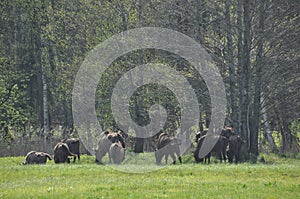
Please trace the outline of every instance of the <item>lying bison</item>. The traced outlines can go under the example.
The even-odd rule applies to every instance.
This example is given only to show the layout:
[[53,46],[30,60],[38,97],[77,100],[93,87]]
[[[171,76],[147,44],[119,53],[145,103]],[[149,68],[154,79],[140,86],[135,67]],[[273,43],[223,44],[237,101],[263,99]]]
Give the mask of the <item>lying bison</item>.
[[70,156],[78,157],[77,156],[77,154],[75,154],[71,153],[67,144],[62,142],[59,142],[54,148],[54,159],[55,163],[66,163],[64,162],[70,163],[69,155]]
[[[79,151],[80,147],[80,143],[78,138],[66,138],[64,139],[60,142],[66,143],[68,145],[70,152],[77,155],[79,161],[80,159],[80,153]],[[76,156],[74,156],[74,158],[73,162],[75,163],[76,159]]]
[[47,159],[52,160],[51,156],[47,153],[41,152],[31,151],[26,155],[25,162],[24,160],[23,164],[46,164],[47,160]]
[[238,163],[240,160],[240,152],[242,145],[246,142],[238,135],[231,135],[229,139],[229,143],[227,149],[227,154],[229,163],[233,163],[233,158],[235,158],[235,163]]
[[109,162],[111,162],[115,164],[119,164],[124,160],[125,156],[125,149],[122,145],[119,141],[112,144],[111,145],[109,149]]
[[[203,136],[198,139],[196,151],[195,149],[194,153],[194,157],[197,163],[202,162],[206,162],[210,163],[210,159],[212,152],[215,152],[219,158],[221,163],[224,158],[224,161],[226,161],[226,150],[228,142],[228,139],[225,137],[221,135],[206,135],[204,136]],[[208,139],[206,138],[214,140],[213,142],[216,141],[215,144],[209,153],[203,158],[204,157],[199,157],[199,153],[205,139]]]
[[155,152],[156,164],[161,164],[161,159],[162,161],[163,156],[165,156],[165,160],[167,165],[168,159],[169,154],[173,160],[173,164],[176,164],[176,156],[175,156],[176,154],[181,164],[182,162],[182,160],[180,154],[180,150],[179,146],[181,145],[181,141],[177,138],[171,136],[166,133],[161,133],[158,139],[157,145],[157,149]]
[[96,162],[102,163],[102,158],[108,153],[111,146],[114,143],[120,142],[121,145],[124,149],[125,147],[124,135],[120,132],[113,132],[105,131],[101,133],[100,138],[98,142],[96,150],[95,149]]

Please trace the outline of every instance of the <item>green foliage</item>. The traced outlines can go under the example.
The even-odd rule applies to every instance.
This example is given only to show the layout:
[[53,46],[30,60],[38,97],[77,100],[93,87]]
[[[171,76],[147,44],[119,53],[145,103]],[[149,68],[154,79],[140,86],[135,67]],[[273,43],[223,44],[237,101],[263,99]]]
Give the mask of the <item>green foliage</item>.
[[293,121],[290,125],[290,127],[289,127],[292,133],[296,136],[297,136],[299,143],[300,141],[300,118],[297,118],[297,119]]
[[[232,30],[233,48],[232,52],[228,52],[226,32],[225,4],[222,0],[212,1],[205,0],[199,1],[191,1],[171,0],[163,1],[154,0],[144,1],[128,0],[120,1],[114,0],[106,1],[83,0],[79,1],[1,0],[0,5],[1,9],[0,20],[0,125],[1,137],[19,138],[25,129],[35,129],[41,127],[43,120],[43,101],[42,76],[46,78],[47,87],[49,116],[50,124],[54,128],[58,125],[62,125],[71,131],[73,127],[72,110],[72,90],[77,71],[90,50],[106,39],[123,31],[138,27],[149,26],[170,28],[185,34],[193,38],[203,46],[211,55],[224,79],[225,86],[228,92],[230,79],[228,69],[229,53],[233,53],[236,91],[237,95],[233,98],[239,104],[242,100],[239,95],[244,92],[241,88],[242,82],[241,69],[243,64],[238,63],[246,57],[239,58],[239,39],[239,31],[245,29],[245,23],[238,24],[238,3],[243,1],[230,1],[230,13]],[[299,121],[294,120],[299,116],[299,85],[298,48],[299,28],[296,1],[271,1],[269,6],[265,5],[266,12],[268,16],[265,20],[265,29],[264,36],[260,38],[259,17],[259,4],[251,3],[251,46],[249,46],[250,63],[249,73],[245,74],[251,81],[255,81],[255,72],[257,45],[262,39],[264,46],[262,76],[262,90],[268,118],[274,124],[282,125],[291,123],[290,130],[299,137]],[[151,49],[147,49],[125,55],[114,62],[101,78],[96,93],[96,112],[104,130],[116,126],[110,107],[110,97],[115,84],[122,75],[137,65],[147,63],[158,63],[167,64],[178,71],[188,80],[193,87],[198,98],[202,117],[209,115],[210,109],[209,93],[202,79],[185,60],[166,52]],[[142,125],[149,123],[148,109],[155,103],[159,103],[167,109],[168,119],[165,129],[175,129],[179,126],[181,111],[176,97],[166,88],[155,85],[147,85],[137,90],[132,97],[130,103],[130,111],[133,120]],[[246,82],[250,89],[246,91],[250,95],[248,110],[252,110],[253,82]],[[281,138],[277,128],[272,126],[278,147],[281,143]],[[233,111],[228,110],[229,121]],[[13,129],[8,133],[3,128]],[[243,42],[240,47],[244,49]],[[255,115],[261,114],[256,111]]]
[[[20,165],[25,157],[4,158],[0,158],[0,197],[3,198],[116,198],[299,198],[300,179],[299,160],[289,161],[278,159],[272,164],[240,164],[236,165],[222,164],[213,164],[209,165],[193,164],[172,165],[154,172],[138,174],[128,173],[121,172],[110,167],[93,163],[94,157],[88,156],[82,156],[81,161],[74,164],[61,164],[57,165],[50,161],[45,165]],[[148,167],[158,167],[153,164]]]

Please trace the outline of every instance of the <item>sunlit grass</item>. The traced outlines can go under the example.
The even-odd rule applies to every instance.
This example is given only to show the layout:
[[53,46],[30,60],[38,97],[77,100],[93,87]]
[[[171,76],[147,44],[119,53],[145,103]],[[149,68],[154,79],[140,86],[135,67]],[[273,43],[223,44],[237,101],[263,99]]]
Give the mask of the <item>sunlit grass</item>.
[[[94,157],[84,155],[79,162],[68,164],[63,164],[57,165],[50,161],[45,165],[20,165],[25,157],[16,157],[0,158],[0,198],[300,198],[300,160],[278,158],[275,156],[266,156],[267,164],[253,164],[245,163],[236,165],[213,163],[209,165],[195,164],[190,156],[184,156],[184,164],[171,165],[166,167],[153,164],[134,164],[130,161],[116,167],[94,164]],[[142,173],[137,173],[118,171],[126,167],[131,171],[137,171],[142,168],[157,171]],[[150,158],[146,153],[144,159]]]

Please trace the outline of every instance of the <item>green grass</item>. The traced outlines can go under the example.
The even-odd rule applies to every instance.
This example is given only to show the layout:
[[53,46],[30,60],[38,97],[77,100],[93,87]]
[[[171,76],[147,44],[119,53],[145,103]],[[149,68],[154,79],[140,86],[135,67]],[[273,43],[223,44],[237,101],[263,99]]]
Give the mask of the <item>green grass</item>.
[[160,167],[153,164],[141,165],[143,164],[131,164],[118,166],[119,168],[128,167],[129,169],[138,171],[142,167],[147,167],[147,169],[160,169],[152,172],[142,173],[130,173],[119,171],[109,166],[94,164],[94,158],[90,156],[82,156],[80,162],[73,164],[64,164],[56,165],[52,161],[48,161],[47,165],[20,165],[25,157],[14,157],[0,158],[0,198],[296,198],[300,198],[300,160],[277,158],[274,156],[264,156],[268,164],[249,164],[249,163],[234,165],[214,163],[209,165],[197,164],[193,164],[190,156],[184,157],[185,164],[179,165],[173,165],[166,167]]

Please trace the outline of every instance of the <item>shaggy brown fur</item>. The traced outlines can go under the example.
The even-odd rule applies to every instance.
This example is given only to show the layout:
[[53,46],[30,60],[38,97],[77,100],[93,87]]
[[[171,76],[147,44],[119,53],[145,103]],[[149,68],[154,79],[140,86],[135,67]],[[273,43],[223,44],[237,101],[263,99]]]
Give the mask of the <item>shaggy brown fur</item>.
[[[198,162],[203,162],[203,159],[205,163],[207,160],[209,164],[210,162],[211,153],[214,152],[219,156],[220,162],[222,162],[222,157],[226,162],[226,148],[228,143],[228,139],[225,137],[221,135],[207,135],[203,136],[198,140],[197,145],[196,151],[194,153],[194,157],[197,163]],[[209,138],[215,139],[217,140],[214,146],[211,150],[205,157],[204,159],[199,157],[199,153],[203,143],[206,138],[208,138],[208,136],[210,136]]]
[[111,144],[109,151],[109,156],[110,162],[114,163],[115,164],[119,164],[124,160],[125,156],[125,147],[124,149],[122,145],[118,140],[118,142]]
[[47,160],[47,159],[52,160],[51,156],[47,153],[41,152],[31,151],[26,155],[25,162],[24,160],[23,164],[46,164]]
[[221,135],[227,138],[228,140],[230,136],[234,135],[234,132],[232,127],[229,127],[225,126],[222,130]]
[[181,164],[182,162],[182,160],[180,154],[180,150],[179,146],[181,145],[181,141],[179,139],[169,135],[166,133],[161,133],[158,139],[157,145],[157,149],[155,152],[156,163],[159,164],[161,164],[161,159],[162,161],[163,156],[165,156],[165,160],[167,165],[168,159],[169,154],[173,160],[173,164],[177,163],[176,162],[176,156],[175,156],[176,154]]
[[100,138],[97,147],[95,151],[96,160],[94,161],[101,163],[102,161],[102,159],[108,152],[110,148],[113,143],[120,142],[121,146],[124,148],[125,148],[125,143],[124,138],[121,133],[112,132],[104,131],[100,136]]
[[225,162],[226,160],[226,151],[228,144],[228,140],[230,136],[234,135],[234,132],[232,127],[229,127],[225,126],[222,130],[220,136],[217,136],[216,139],[218,139],[218,140],[215,145],[212,149],[211,152],[206,155],[204,159],[203,158],[199,158],[199,152],[203,142],[206,137],[208,130],[209,129],[204,129],[203,132],[199,133],[196,134],[197,149],[196,150],[194,153],[194,157],[197,163],[198,162],[204,162],[208,161],[209,164],[210,162],[211,153],[214,152],[219,156],[220,160],[221,163],[222,161],[222,156]]
[[68,145],[65,143],[59,142],[54,148],[54,159],[55,163],[66,163],[64,162],[70,163],[70,158],[69,160],[68,156],[72,156],[76,157],[77,155],[70,152]]
[[240,160],[240,152],[242,145],[246,142],[238,135],[231,135],[229,139],[229,143],[227,149],[227,154],[229,162],[231,163],[233,162],[233,158],[235,158],[235,163],[238,163]]
[[[80,159],[80,143],[78,138],[70,138],[68,139],[66,138],[64,139],[60,142],[66,143],[68,145],[70,152],[77,155],[79,161]],[[76,156],[74,156],[73,162],[75,163],[76,160]]]

